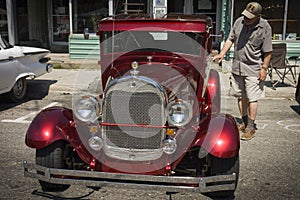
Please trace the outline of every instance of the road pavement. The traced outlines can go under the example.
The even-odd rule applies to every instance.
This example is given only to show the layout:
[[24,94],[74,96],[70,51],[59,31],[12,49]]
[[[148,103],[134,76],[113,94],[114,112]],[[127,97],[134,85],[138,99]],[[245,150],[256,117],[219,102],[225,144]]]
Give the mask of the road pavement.
[[[169,199],[164,193],[152,191],[103,188],[94,192],[88,188],[77,186],[70,187],[67,191],[60,193],[42,193],[37,180],[23,177],[22,164],[25,159],[34,163],[35,150],[28,147],[24,143],[26,131],[31,121],[40,110],[48,106],[58,105],[72,108],[72,97],[81,93],[88,92],[89,85],[98,83],[99,71],[94,69],[78,70],[55,69],[54,71],[33,81],[29,81],[28,88],[28,96],[23,102],[16,104],[7,103],[0,96],[0,141],[1,149],[0,154],[1,158],[0,167],[0,187],[1,199],[86,199],[133,200],[137,199],[154,200]],[[275,90],[275,96],[271,88],[266,87],[267,97],[260,102],[260,107],[256,123],[258,135],[250,141],[246,142],[242,141],[240,151],[240,170],[239,183],[235,195],[235,199],[300,199],[299,185],[300,175],[300,150],[300,109],[298,103],[293,99],[295,88],[288,86]],[[222,112],[231,114],[239,120],[239,116],[236,104],[236,100],[228,96],[229,73],[221,71],[222,91]],[[209,199],[202,194],[173,194],[173,200],[192,200]]]

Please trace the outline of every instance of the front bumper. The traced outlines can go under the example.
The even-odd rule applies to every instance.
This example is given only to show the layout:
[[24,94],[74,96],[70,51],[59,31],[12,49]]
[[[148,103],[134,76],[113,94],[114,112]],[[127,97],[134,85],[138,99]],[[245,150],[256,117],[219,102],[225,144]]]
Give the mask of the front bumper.
[[197,192],[203,193],[219,191],[235,190],[235,186],[236,174],[226,175],[222,175],[207,177],[189,177],[167,176],[139,175],[131,174],[109,173],[105,172],[87,171],[72,170],[48,168],[30,163],[24,162],[24,176],[27,177],[36,178],[43,181],[56,184],[79,185],[94,187],[112,187],[134,189],[139,189],[156,190],[171,192]]

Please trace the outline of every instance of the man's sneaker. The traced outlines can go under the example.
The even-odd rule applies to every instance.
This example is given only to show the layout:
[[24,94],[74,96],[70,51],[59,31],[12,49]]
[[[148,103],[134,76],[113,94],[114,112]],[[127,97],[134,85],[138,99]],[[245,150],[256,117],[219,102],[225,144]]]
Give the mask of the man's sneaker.
[[244,133],[245,132],[245,128],[246,128],[244,123],[240,123],[242,124],[238,124],[238,129],[239,131]]
[[255,133],[256,135],[255,129],[246,128],[244,133],[241,137],[241,140],[247,140],[245,141],[250,140],[255,136]]

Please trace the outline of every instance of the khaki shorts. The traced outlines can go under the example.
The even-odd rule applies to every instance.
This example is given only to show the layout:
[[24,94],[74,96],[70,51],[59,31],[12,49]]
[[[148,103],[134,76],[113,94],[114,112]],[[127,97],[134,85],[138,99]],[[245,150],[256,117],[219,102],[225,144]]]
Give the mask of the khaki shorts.
[[248,98],[249,102],[253,102],[265,97],[264,82],[265,81],[259,81],[257,77],[238,76],[234,74],[232,74],[231,76],[230,87],[231,85],[230,91],[230,95],[235,96],[233,97],[241,98],[246,96]]

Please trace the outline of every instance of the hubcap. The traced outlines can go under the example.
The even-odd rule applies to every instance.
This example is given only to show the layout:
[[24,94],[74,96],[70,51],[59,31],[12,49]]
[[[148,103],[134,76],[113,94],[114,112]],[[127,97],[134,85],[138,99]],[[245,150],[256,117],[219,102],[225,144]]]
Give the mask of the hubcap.
[[19,79],[16,83],[13,89],[15,96],[18,97],[22,96],[24,86],[23,81],[22,79]]

